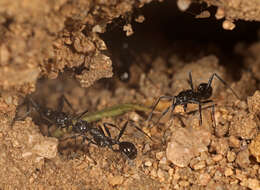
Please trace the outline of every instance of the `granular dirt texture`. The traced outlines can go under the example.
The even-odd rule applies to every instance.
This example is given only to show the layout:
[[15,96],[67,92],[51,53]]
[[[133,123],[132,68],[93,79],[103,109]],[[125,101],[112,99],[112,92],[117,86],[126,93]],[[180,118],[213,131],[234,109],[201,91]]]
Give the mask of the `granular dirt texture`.
[[[259,26],[256,22],[252,30],[247,30],[249,22],[241,25],[235,20],[259,21],[259,3],[255,0],[217,1],[213,0],[195,1],[184,0],[172,1],[99,0],[53,1],[14,1],[1,0],[0,5],[0,174],[0,189],[119,189],[140,190],[175,189],[180,190],[219,189],[256,190],[260,189],[260,136],[259,131],[260,117],[259,82],[260,78],[259,53],[260,48],[259,35]],[[60,105],[58,99],[64,94],[73,108],[65,103],[63,111],[74,117],[88,109],[88,114],[103,113],[102,119],[91,123],[94,128],[106,122],[114,124],[118,127],[108,127],[112,138],[116,138],[125,122],[130,121],[120,141],[132,142],[137,149],[137,157],[131,160],[125,155],[107,148],[83,142],[81,137],[73,138],[76,134],[68,129],[60,129],[51,122],[44,120],[34,107],[27,110],[26,96],[32,98],[39,106],[58,110]],[[161,100],[152,116],[151,120],[147,121],[152,106],[161,95],[176,96],[182,91],[192,89],[188,81],[191,72],[194,90],[202,83],[207,83],[214,72],[229,85],[224,84],[217,77],[213,77],[211,101],[202,105],[202,124],[200,125],[200,115],[197,104],[188,104],[186,113],[181,105],[158,120],[163,111],[175,102]],[[195,28],[198,20],[210,24],[220,20],[216,25],[219,30],[233,30],[209,34],[211,39],[201,40],[204,33],[208,38],[211,25]],[[165,13],[170,10],[175,19],[165,21]],[[123,112],[126,104],[140,107]],[[192,14],[192,19],[185,18],[186,13]],[[247,32],[243,37],[236,37],[243,34],[241,27]],[[105,111],[112,106],[116,106],[116,110]],[[55,135],[57,131],[62,133],[62,137]],[[234,95],[230,88],[234,90],[238,96]],[[198,4],[200,12],[195,11]],[[117,112],[124,113],[115,117]],[[194,32],[196,37],[188,35]],[[105,136],[110,134],[104,130]],[[156,17],[151,17],[156,11]],[[158,7],[166,8],[161,11]]]

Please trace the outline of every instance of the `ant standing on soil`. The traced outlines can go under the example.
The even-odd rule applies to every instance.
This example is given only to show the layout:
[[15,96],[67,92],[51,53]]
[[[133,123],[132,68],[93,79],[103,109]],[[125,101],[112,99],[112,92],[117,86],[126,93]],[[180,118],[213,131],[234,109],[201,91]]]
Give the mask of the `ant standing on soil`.
[[57,110],[53,110],[49,108],[44,107],[40,107],[32,98],[28,97],[29,101],[34,108],[40,115],[40,117],[49,123],[49,125],[54,125],[58,127],[59,128],[66,128],[72,125],[72,121],[73,117],[69,117],[71,116],[69,114],[62,111],[64,106],[64,102],[73,110],[72,106],[64,95],[62,95],[59,99],[58,103],[59,102]]
[[[48,128],[52,125],[54,125],[59,128],[67,128],[72,125],[72,121],[74,118],[75,117],[71,117],[69,114],[62,111],[65,103],[74,111],[74,110],[72,107],[72,106],[64,95],[63,95],[59,98],[58,103],[59,101],[57,110],[53,110],[53,109],[38,105],[30,96],[27,96],[24,102],[21,106],[25,104],[27,104],[27,113],[21,118],[18,119],[22,119],[23,119],[29,115],[31,113],[32,109],[29,108],[30,104],[33,108],[33,110],[35,110],[39,113],[40,117],[43,121],[47,123],[48,127]],[[17,116],[15,116],[15,117],[12,123],[13,123],[17,120],[18,120]],[[84,111],[83,114],[85,113]]]
[[[105,134],[103,130],[99,124],[97,129],[96,127],[86,121],[79,119],[73,126],[72,130],[76,133],[74,136],[71,136],[61,140],[65,140],[69,138],[76,138],[77,136],[81,136],[83,137],[82,141],[82,145],[87,139],[88,143],[87,147],[91,144],[95,144],[99,147],[107,147],[114,151],[114,152],[118,152],[122,153],[127,156],[131,160],[136,158],[137,154],[137,150],[134,144],[130,142],[126,141],[120,141],[120,139],[123,134],[124,133],[128,123],[128,120],[120,131],[120,132],[116,138],[112,138],[109,130],[107,126],[111,126],[117,128],[119,128],[110,123],[103,123],[104,128],[106,133],[107,133],[107,137]],[[114,150],[113,146],[118,144],[119,148]],[[88,134],[92,137],[88,137],[87,135]]]
[[[114,151],[115,152],[119,152],[127,156],[131,160],[136,158],[137,154],[137,150],[134,144],[130,142],[126,141],[120,141],[121,136],[123,135],[127,126],[129,122],[129,121],[126,122],[121,130],[115,125],[110,123],[103,123],[103,124],[106,134],[104,132],[100,125],[98,125],[95,128],[92,124],[80,118],[88,111],[86,111],[81,114],[75,119],[76,121],[72,126],[72,130],[75,134],[75,135],[61,140],[65,140],[69,138],[75,138],[75,142],[76,141],[76,137],[79,136],[83,137],[82,141],[82,145],[87,139],[88,143],[87,147],[91,144],[95,144],[99,147],[107,147]],[[117,137],[116,138],[112,138],[108,126],[110,126],[119,129],[120,131]],[[150,136],[148,135],[138,127],[134,125],[135,128],[140,131],[152,140]],[[120,149],[114,149],[113,146],[118,144],[119,148]],[[91,138],[87,136],[88,133],[91,137]]]
[[[151,121],[152,115],[156,107],[161,100],[164,99],[172,100],[172,105],[171,105],[164,110],[162,114],[159,118],[157,122],[158,123],[163,116],[171,109],[172,114],[174,110],[177,105],[182,105],[184,109],[185,113],[186,111],[188,103],[189,104],[198,104],[199,108],[199,124],[202,125],[202,117],[201,112],[202,108],[202,104],[206,104],[214,101],[209,99],[211,97],[212,93],[213,90],[211,86],[213,78],[215,77],[221,82],[228,88],[229,88],[236,97],[236,98],[240,99],[239,97],[234,91],[220,76],[215,73],[213,73],[209,79],[208,83],[202,83],[196,88],[198,89],[194,89],[192,79],[192,75],[190,71],[189,74],[189,78],[188,82],[191,88],[191,89],[182,91],[176,96],[162,96],[158,98],[158,99],[152,108],[152,110],[148,117],[147,121]],[[212,107],[212,112],[211,112],[214,125],[216,128],[215,115],[215,104],[214,104],[209,107]]]

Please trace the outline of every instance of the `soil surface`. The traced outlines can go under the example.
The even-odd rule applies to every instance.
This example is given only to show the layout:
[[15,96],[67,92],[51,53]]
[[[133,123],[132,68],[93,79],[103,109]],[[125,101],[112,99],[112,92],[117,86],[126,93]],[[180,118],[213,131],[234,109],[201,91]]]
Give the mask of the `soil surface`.
[[[176,2],[124,1],[86,1],[82,0],[72,1],[63,0],[57,1],[21,1],[13,2],[2,0],[0,4],[0,152],[0,189],[147,189],[151,190],[164,189],[260,189],[260,102],[260,46],[258,25],[252,27],[254,32],[245,30],[246,40],[236,36],[245,34],[239,28],[250,28],[245,24],[236,23],[235,20],[260,21],[259,1],[255,0],[245,1],[214,1],[206,0],[208,14],[201,12],[192,12],[194,4],[198,5],[197,1],[180,0]],[[72,116],[81,113],[87,109],[90,115],[100,110],[103,114],[101,120],[92,122],[92,126],[97,126],[107,122],[114,124],[120,129],[129,120],[127,128],[120,140],[133,143],[137,149],[137,157],[131,160],[124,154],[83,142],[81,137],[64,139],[76,135],[69,130],[61,130],[62,136],[55,134],[59,129],[56,125],[47,126],[36,110],[27,113],[25,97],[29,94],[38,105],[58,110],[60,97],[64,94],[73,107],[64,104],[64,111]],[[165,95],[175,96],[182,91],[192,88],[187,81],[191,71],[195,92],[199,84],[208,82],[214,72],[228,84],[224,84],[217,77],[213,77],[211,102],[202,105],[202,125],[199,121],[198,104],[189,104],[185,113],[182,106],[177,106],[173,112],[169,111],[165,116],[158,121],[163,111],[172,105],[172,101],[161,101],[156,108],[150,121],[146,121],[158,97]],[[215,33],[212,41],[200,41],[202,36],[209,37],[205,28],[190,30],[187,19],[181,20],[178,15],[186,11],[196,15],[193,21],[213,15],[214,20],[206,20],[210,23],[220,19],[219,30],[231,30],[238,33]],[[151,13],[147,7],[168,7],[158,12],[157,18],[173,6],[177,16],[175,27],[168,25],[163,30],[159,29],[162,25],[161,19],[149,20]],[[200,37],[190,40],[181,40],[173,35],[185,36],[190,31]],[[112,137],[116,137],[120,133],[116,127],[109,128]],[[137,106],[120,113],[125,103]],[[167,27],[179,32],[168,35]],[[180,32],[182,21],[187,28]],[[106,109],[113,106],[118,106],[112,111]],[[141,25],[145,26],[136,36]],[[146,18],[148,23],[153,23],[146,27]],[[215,12],[210,9],[213,4]],[[114,117],[105,117],[106,114]],[[137,130],[135,126],[144,131]]]

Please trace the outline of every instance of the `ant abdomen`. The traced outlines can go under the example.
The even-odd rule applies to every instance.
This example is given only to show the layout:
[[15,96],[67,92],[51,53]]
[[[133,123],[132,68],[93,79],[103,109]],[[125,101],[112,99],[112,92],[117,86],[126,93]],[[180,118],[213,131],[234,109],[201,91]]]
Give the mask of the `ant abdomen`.
[[126,155],[129,159],[135,159],[137,155],[137,150],[134,144],[130,142],[122,141],[124,142],[120,142],[119,144],[119,148],[120,152],[121,152]]

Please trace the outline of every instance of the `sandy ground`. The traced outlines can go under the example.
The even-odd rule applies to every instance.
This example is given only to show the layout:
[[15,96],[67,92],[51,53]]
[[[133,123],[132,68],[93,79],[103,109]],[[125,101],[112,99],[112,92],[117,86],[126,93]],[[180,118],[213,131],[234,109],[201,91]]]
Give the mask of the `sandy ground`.
[[[256,40],[249,43],[238,41],[232,50],[239,58],[230,59],[226,52],[215,44],[199,44],[181,40],[166,48],[158,47],[156,53],[150,49],[139,51],[140,47],[124,49],[117,43],[116,54],[109,40],[102,40],[99,34],[105,32],[106,24],[119,16],[138,8],[149,1],[86,1],[35,1],[31,2],[19,1],[11,3],[3,0],[0,3],[0,31],[1,37],[0,59],[0,147],[0,189],[137,189],[260,189],[260,148],[259,122],[260,116],[260,93],[259,89],[260,71],[260,43]],[[215,112],[216,128],[213,122],[210,107],[202,110],[203,124],[199,126],[199,114],[196,105],[189,105],[186,114],[178,105],[172,118],[169,114],[156,123],[161,111],[172,103],[162,101],[149,123],[146,120],[150,111],[131,111],[117,117],[103,118],[99,123],[111,122],[120,127],[129,119],[154,139],[148,138],[130,124],[121,140],[132,142],[138,149],[137,159],[129,160],[125,155],[92,145],[88,149],[85,143],[80,145],[80,140],[61,142],[60,138],[53,137],[56,127],[52,126],[49,134],[46,126],[39,117],[37,113],[33,113],[24,119],[11,123],[16,114],[16,107],[22,103],[25,95],[33,92],[32,96],[39,105],[56,109],[58,105],[57,100],[64,93],[78,114],[87,108],[90,113],[123,103],[139,104],[149,108],[159,96],[166,95],[176,96],[181,91],[189,88],[187,81],[190,70],[192,72],[194,87],[208,80],[213,73],[220,75],[232,88],[239,95],[239,99],[224,85],[215,78],[212,83],[213,91],[212,99],[215,104]],[[235,19],[259,21],[258,1],[208,1],[208,5],[214,5],[218,7],[216,14],[217,19],[223,18],[223,27],[230,30]],[[129,80],[119,80],[124,72],[130,75]],[[18,116],[25,115],[24,107],[19,107]],[[112,138],[118,134],[118,129],[111,129]],[[65,106],[64,110],[72,115],[74,113],[69,107]],[[124,29],[131,34],[131,26]],[[225,21],[230,22],[228,27],[224,26]],[[113,78],[112,64],[114,68]],[[66,132],[68,136],[72,133]]]

